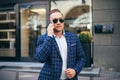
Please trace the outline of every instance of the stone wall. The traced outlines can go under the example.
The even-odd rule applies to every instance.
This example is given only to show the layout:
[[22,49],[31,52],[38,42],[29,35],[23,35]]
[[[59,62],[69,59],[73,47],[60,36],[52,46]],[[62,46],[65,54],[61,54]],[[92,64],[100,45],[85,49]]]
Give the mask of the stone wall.
[[98,34],[94,33],[94,32],[93,30],[94,40],[94,45],[93,49],[94,59],[94,66],[99,67],[110,68],[118,70],[120,70],[120,60],[119,62],[120,58],[120,3],[119,5],[120,1],[120,0],[93,0],[92,2],[93,8],[92,8],[93,13],[92,18],[93,16],[93,28],[94,30],[94,25],[99,24],[105,25],[108,24],[113,24],[114,30],[114,32],[109,34]]

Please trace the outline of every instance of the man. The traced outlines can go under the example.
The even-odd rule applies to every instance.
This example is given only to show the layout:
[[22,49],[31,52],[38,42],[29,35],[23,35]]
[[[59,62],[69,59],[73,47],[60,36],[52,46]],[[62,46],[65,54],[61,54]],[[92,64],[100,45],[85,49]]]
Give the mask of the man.
[[46,34],[39,37],[38,40],[36,51],[36,59],[40,62],[45,64],[41,70],[38,80],[78,80],[77,76],[82,69],[85,63],[86,59],[85,55],[80,42],[77,36],[77,35],[74,34],[69,32],[64,31],[64,22],[63,15],[58,9],[54,9],[50,12],[50,16],[49,21],[50,19],[50,24],[48,25],[47,32]]

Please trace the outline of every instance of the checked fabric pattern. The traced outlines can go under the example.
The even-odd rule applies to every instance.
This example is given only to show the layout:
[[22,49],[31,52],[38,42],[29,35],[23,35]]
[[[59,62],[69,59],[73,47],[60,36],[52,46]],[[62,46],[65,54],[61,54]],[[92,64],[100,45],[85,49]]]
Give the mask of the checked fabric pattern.
[[[59,49],[54,37],[47,36],[47,32],[46,34],[39,37],[38,40],[36,51],[36,55],[35,56],[38,61],[42,63],[44,63],[44,65],[40,72],[40,74],[38,80],[60,80],[61,73],[62,69],[62,60]],[[85,63],[86,59],[86,57],[84,53],[83,49],[79,40],[77,36],[77,35],[74,34],[69,32],[65,32],[65,36],[67,43],[68,52],[67,53],[67,68],[73,68],[76,72],[77,73],[75,77],[69,80],[78,80],[77,75],[78,74],[79,74],[83,67]]]

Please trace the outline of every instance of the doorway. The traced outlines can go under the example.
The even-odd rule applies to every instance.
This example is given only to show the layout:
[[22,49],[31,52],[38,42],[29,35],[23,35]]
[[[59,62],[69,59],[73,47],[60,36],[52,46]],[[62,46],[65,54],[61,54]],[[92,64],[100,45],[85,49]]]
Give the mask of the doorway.
[[18,61],[32,61],[36,60],[34,58],[36,46],[38,36],[39,36],[45,33],[46,31],[46,26],[48,18],[49,6],[49,1],[42,1],[38,2],[34,2],[28,3],[16,4],[15,8],[16,10],[16,56]]

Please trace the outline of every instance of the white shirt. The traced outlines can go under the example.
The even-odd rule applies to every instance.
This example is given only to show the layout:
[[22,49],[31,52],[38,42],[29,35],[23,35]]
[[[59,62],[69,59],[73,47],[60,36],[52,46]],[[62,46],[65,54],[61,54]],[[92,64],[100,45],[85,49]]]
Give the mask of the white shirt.
[[60,52],[63,64],[62,63],[62,68],[61,79],[66,79],[67,78],[65,74],[65,71],[67,67],[67,44],[65,36],[63,35],[61,38],[57,37],[55,37],[56,42],[57,42]]

